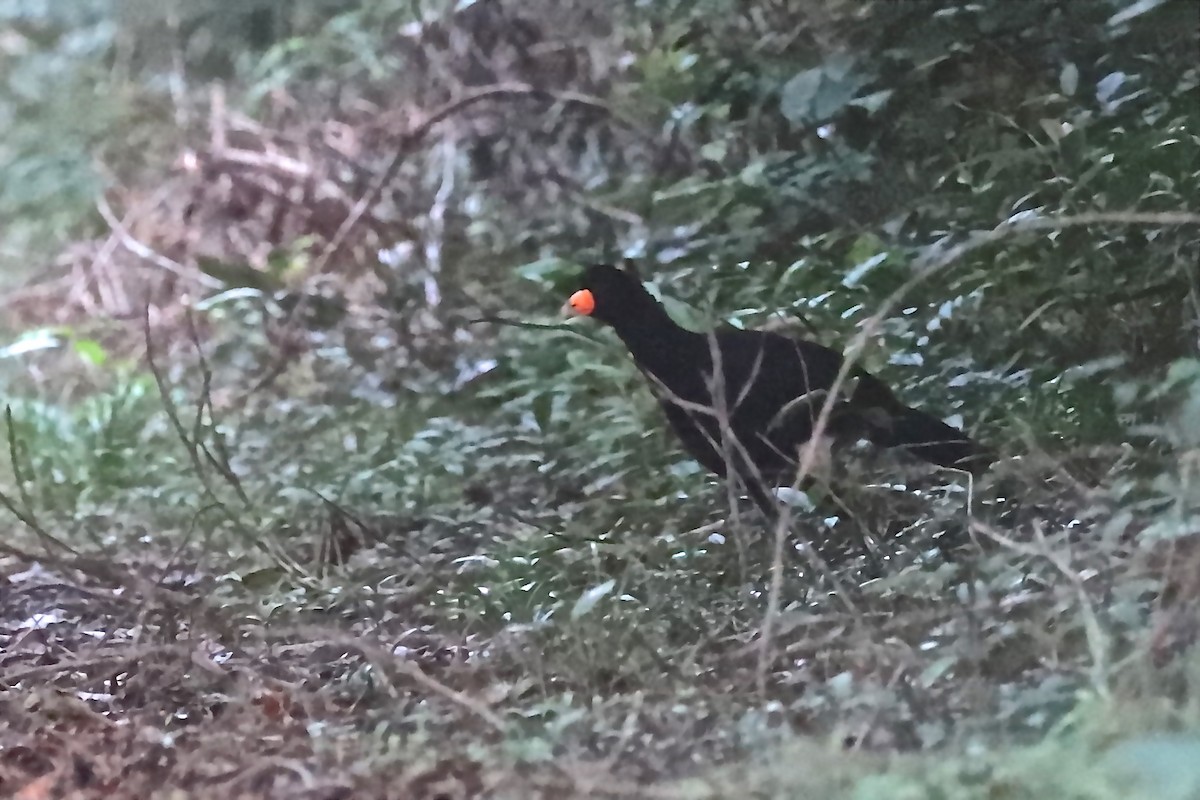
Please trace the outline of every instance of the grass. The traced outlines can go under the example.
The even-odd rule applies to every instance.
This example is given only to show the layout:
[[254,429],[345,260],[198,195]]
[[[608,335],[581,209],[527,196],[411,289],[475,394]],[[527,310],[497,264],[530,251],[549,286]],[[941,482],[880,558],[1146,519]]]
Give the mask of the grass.
[[[1180,544],[1143,542],[1130,534],[1131,516],[1109,489],[1123,479],[1118,469],[1086,493],[1054,473],[1011,470],[979,488],[975,538],[951,542],[964,496],[917,469],[904,493],[869,479],[872,468],[896,478],[897,464],[865,465],[855,505],[885,538],[886,573],[870,579],[854,546],[836,558],[840,578],[854,588],[852,607],[817,576],[790,569],[770,653],[759,647],[767,577],[755,558],[753,518],[725,523],[720,494],[682,464],[649,462],[640,433],[639,399],[598,407],[626,426],[579,428],[550,414],[535,433],[528,420],[537,398],[482,396],[395,411],[358,403],[292,402],[218,410],[212,374],[201,368],[181,383],[130,372],[78,404],[25,400],[12,404],[6,500],[33,526],[13,527],[0,566],[6,586],[0,616],[6,642],[0,678],[9,689],[0,737],[1,786],[117,787],[133,796],[162,784],[193,798],[239,791],[265,796],[548,797],[570,796],[906,798],[1171,797],[1193,785],[1200,727],[1194,638],[1194,557]],[[589,395],[577,375],[562,390],[569,404]],[[750,540],[749,561],[738,559],[738,536]]]
[[[365,13],[301,9],[263,60],[187,13],[143,53],[147,18],[30,16],[7,56],[35,80],[86,91],[31,91],[16,168],[47,180],[10,182],[19,218],[8,262],[32,265],[70,229],[79,236],[41,280],[4,297],[0,493],[0,796],[239,798],[846,798],[1169,800],[1200,797],[1200,555],[1196,543],[1200,367],[1188,326],[1196,318],[1194,120],[1195,69],[1178,58],[1176,4],[1063,4],[1040,38],[1012,25],[1010,5],[849,4],[815,16],[793,3],[723,17],[694,4],[650,4],[609,18],[589,5],[518,9],[472,4],[418,26],[414,4],[388,2]],[[834,567],[825,575],[791,551],[776,595],[762,526],[678,454],[640,377],[607,332],[524,321],[563,296],[576,259],[606,259],[643,253],[674,313],[805,333],[856,349],[912,402],[960,414],[1008,456],[973,494],[955,477],[857,451],[844,464],[845,501],[876,539],[876,570],[848,524],[803,512],[793,525]],[[819,77],[831,124],[796,125],[779,103],[803,75]],[[81,164],[39,156],[61,127]],[[205,78],[209,56],[242,64],[217,90]],[[81,165],[105,173],[103,199],[91,181],[57,180]],[[996,41],[1020,42],[1021,58],[996,58]]]

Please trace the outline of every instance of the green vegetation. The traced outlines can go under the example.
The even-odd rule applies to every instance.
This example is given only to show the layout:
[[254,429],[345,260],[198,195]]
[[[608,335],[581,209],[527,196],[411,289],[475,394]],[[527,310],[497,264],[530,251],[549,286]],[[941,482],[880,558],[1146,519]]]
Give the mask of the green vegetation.
[[[0,472],[0,793],[22,796],[256,797],[1048,798],[1182,800],[1200,795],[1200,122],[1197,6],[1187,0],[658,2],[188,2],[0,2],[0,363],[7,454]],[[624,348],[597,324],[563,324],[557,314],[581,263],[632,257],[683,322],[777,328],[849,348],[912,402],[964,423],[1003,458],[971,491],[961,478],[864,449],[846,454],[838,482],[857,523],[796,511],[795,535],[822,545],[832,577],[787,558],[773,608],[768,530],[680,452]],[[862,554],[856,530],[867,529],[885,568],[876,576]]]

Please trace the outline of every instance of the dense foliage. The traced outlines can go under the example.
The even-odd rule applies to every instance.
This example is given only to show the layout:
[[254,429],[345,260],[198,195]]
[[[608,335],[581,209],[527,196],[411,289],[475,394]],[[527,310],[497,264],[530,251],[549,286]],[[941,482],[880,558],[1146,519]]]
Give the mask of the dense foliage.
[[[10,454],[0,489],[18,524],[0,551],[0,581],[41,568],[99,598],[51,654],[0,662],[0,681],[39,700],[40,683],[83,693],[101,714],[187,732],[198,764],[219,750],[222,724],[257,748],[259,724],[230,710],[249,689],[219,677],[226,662],[254,680],[254,705],[274,722],[305,718],[289,756],[365,793],[398,762],[430,798],[447,775],[479,793],[492,773],[514,797],[585,795],[581,758],[650,782],[701,774],[708,796],[928,797],[1165,797],[1138,765],[1153,759],[1187,791],[1197,756],[1195,534],[1200,515],[1200,76],[1197,7],[1187,0],[628,2],[194,2],[0,2],[0,273],[7,284],[0,364]],[[784,329],[852,352],[908,399],[969,428],[1004,458],[979,486],[858,450],[840,468],[856,521],[799,514],[797,536],[821,542],[833,575],[791,560],[774,590],[758,519],[736,506],[671,441],[643,381],[616,340],[597,326],[560,324],[557,313],[580,263],[631,257],[681,322]],[[152,650],[164,663],[133,682],[47,666],[92,658],[82,619],[107,632],[105,658]],[[0,641],[13,646],[34,606],[0,601]],[[854,540],[863,528],[886,568],[875,575]],[[0,725],[0,754],[40,730]],[[556,764],[544,783],[504,784],[539,764]],[[914,754],[889,765],[845,750]]]

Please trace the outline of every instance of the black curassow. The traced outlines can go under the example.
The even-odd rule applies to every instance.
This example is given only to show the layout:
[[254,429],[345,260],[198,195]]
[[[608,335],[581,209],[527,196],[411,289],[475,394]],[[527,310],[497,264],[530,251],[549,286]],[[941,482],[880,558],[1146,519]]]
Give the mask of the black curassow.
[[[843,364],[842,354],[817,343],[768,332],[727,328],[708,334],[690,331],[676,324],[631,269],[595,264],[585,269],[578,288],[567,301],[568,312],[588,316],[610,325],[629,350],[637,366],[650,380],[670,425],[688,453],[710,471],[724,478],[734,473],[764,513],[773,518],[780,508],[770,489],[794,484],[801,448],[813,435],[814,425]],[[831,411],[826,433],[834,442],[865,438],[878,446],[901,449],[927,462],[980,474],[994,461],[991,455],[962,432],[932,415],[902,403],[884,383],[861,368],[850,369]],[[720,369],[714,376],[714,354]]]

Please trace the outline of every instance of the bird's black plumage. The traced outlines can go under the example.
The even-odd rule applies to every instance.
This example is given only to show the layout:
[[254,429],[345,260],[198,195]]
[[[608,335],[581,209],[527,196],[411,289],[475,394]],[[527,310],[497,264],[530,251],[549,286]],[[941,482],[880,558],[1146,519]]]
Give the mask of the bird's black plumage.
[[[793,484],[800,449],[813,435],[814,425],[843,365],[843,355],[823,345],[770,332],[724,329],[705,335],[678,326],[631,271],[608,265],[587,267],[569,305],[612,327],[628,349],[638,367],[648,376],[671,425],[687,452],[717,476],[735,473],[762,506],[769,488]],[[988,453],[963,433],[930,414],[903,404],[883,382],[860,368],[850,369],[831,410],[827,433],[835,439],[865,438],[882,447],[899,448],[929,463],[980,473],[992,462]]]

